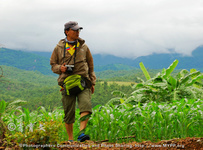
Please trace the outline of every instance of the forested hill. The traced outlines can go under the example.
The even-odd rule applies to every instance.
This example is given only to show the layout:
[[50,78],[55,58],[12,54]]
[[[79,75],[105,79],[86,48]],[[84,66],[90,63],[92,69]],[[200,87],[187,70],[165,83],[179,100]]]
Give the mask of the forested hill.
[[176,69],[186,69],[188,70],[192,68],[203,71],[203,46],[201,46],[197,48],[192,52],[192,56],[183,56],[183,55],[178,53],[162,54],[153,54],[146,56],[142,56],[137,58],[133,60],[133,59],[122,58],[110,55],[103,56],[101,55],[93,55],[95,64],[98,68],[98,66],[105,68],[106,67],[107,68],[112,64],[119,64],[126,65],[122,67],[128,66],[126,70],[130,69],[128,68],[130,67],[139,68],[139,63],[142,62],[143,62],[146,67],[150,69],[158,69],[167,68],[175,59],[179,60],[179,63]]
[[17,50],[13,50],[4,48],[0,48],[0,65],[3,65],[10,66],[25,70],[34,71],[36,70],[46,75],[53,75],[51,68],[49,64],[49,58],[44,57],[39,55],[27,52]]
[[[1,66],[0,73],[1,76],[3,70],[3,77],[0,78],[0,100],[4,100],[8,102],[11,101],[20,99],[21,100],[27,101],[28,103],[25,107],[30,109],[28,110],[35,110],[41,106],[45,107],[47,111],[48,108],[53,109],[53,108],[61,106],[61,93],[59,92],[60,88],[57,83],[57,77],[52,76],[48,75],[44,75],[41,73],[37,71],[28,71],[8,66]],[[109,83],[108,85],[106,81],[104,81],[98,80],[95,86],[95,92],[92,96],[92,105],[93,107],[97,105],[104,105],[112,98],[117,96],[115,95],[110,94],[114,91],[121,91],[128,95],[133,91],[133,90],[130,85],[132,82],[124,86],[121,84],[114,82]]]
[[[154,54],[146,56],[142,56],[135,59],[122,58],[111,55],[98,55],[100,54],[93,55],[95,67],[95,71],[98,72],[108,70],[135,70],[135,68],[139,68],[139,62],[143,62],[146,67],[150,69],[158,69],[167,68],[175,59],[179,59],[179,63],[176,69],[186,69],[188,70],[192,68],[203,71],[203,46],[200,46],[193,51],[191,57],[187,56],[188,57],[183,57],[182,55],[177,53],[165,54]],[[21,69],[34,71],[37,70],[46,75],[54,75],[54,73],[52,73],[51,68],[49,64],[49,60],[51,55],[51,52],[26,52],[17,50],[13,50],[4,48],[0,48],[0,65],[13,66]]]

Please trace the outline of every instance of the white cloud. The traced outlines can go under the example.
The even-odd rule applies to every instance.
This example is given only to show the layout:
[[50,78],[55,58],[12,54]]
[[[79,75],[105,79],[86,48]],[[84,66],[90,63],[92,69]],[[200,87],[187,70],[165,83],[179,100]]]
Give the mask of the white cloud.
[[168,49],[174,49],[174,51],[188,56],[197,47],[203,44],[203,1],[199,0],[155,0],[151,1],[147,0],[87,0],[77,0],[73,1],[67,0],[17,0],[0,0],[0,43],[6,45],[6,47],[16,49],[43,51],[52,51],[59,40],[64,37],[63,28],[64,23],[70,20],[76,20],[84,29],[81,33],[81,37],[85,39],[93,54],[94,53],[112,54],[117,56],[128,57],[135,57],[143,55],[147,55],[155,52],[158,53],[169,53]]

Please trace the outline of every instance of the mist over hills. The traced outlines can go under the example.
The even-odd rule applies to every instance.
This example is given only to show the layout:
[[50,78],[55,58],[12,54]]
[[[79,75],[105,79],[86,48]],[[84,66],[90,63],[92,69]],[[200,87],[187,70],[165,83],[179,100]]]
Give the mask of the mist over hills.
[[176,59],[180,60],[179,61],[179,63],[176,69],[188,69],[195,68],[199,70],[203,71],[203,46],[201,46],[197,48],[192,52],[192,56],[183,56],[183,55],[178,53],[162,54],[153,54],[146,56],[142,56],[135,59],[120,58],[115,56],[109,55],[104,56],[100,55],[93,55],[95,64],[95,66],[103,66],[113,64],[121,64],[126,65],[132,67],[139,68],[139,63],[142,62],[143,62],[146,68],[153,69],[159,69],[166,68]]
[[[192,52],[192,56],[182,56],[184,55],[178,53],[160,54],[156,54],[156,53],[146,56],[142,56],[135,59],[123,58],[111,55],[105,55],[97,54],[93,55],[95,68],[95,71],[112,70],[127,70],[137,68],[139,68],[139,62],[143,62],[146,67],[150,69],[159,69],[166,68],[176,59],[180,60],[179,61],[179,65],[178,63],[177,69],[188,69],[195,68],[203,71],[203,46],[199,46]],[[33,52],[33,53],[46,57],[50,58],[52,52]]]
[[[192,56],[181,56],[183,55],[177,53],[163,54],[154,54],[146,56],[142,56],[135,59],[131,59],[118,57],[111,55],[101,55],[99,54],[93,55],[94,60],[95,70],[96,72],[108,70],[132,70],[138,68],[139,68],[139,62],[143,62],[146,68],[153,69],[158,69],[167,68],[175,59],[179,59],[179,63],[176,69],[185,69],[190,70],[188,69],[194,68],[198,70],[203,71],[203,46],[201,46],[197,48],[192,52]],[[18,50],[13,50],[5,48],[0,48],[0,65],[12,66],[15,67],[26,70],[36,70],[46,75],[54,75],[51,70],[51,66],[49,64],[50,57],[52,52],[26,52]]]

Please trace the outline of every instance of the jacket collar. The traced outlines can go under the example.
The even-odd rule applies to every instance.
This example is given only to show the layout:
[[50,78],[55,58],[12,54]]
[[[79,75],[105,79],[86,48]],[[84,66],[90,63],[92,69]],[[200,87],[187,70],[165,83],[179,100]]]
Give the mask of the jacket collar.
[[[58,44],[58,46],[64,47],[65,39],[61,39]],[[85,39],[84,41],[83,39],[79,37],[78,39],[78,43],[79,41],[80,45],[83,45],[85,43]]]

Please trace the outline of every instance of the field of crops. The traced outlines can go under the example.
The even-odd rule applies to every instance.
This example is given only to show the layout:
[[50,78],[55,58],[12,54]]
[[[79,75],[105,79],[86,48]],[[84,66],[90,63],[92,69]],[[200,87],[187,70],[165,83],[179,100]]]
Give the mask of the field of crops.
[[[115,106],[114,105],[106,106],[96,106],[93,110],[93,114],[90,119],[85,132],[90,136],[92,141],[107,141],[113,143],[118,143],[135,141],[140,142],[149,140],[155,142],[162,140],[167,140],[175,138],[198,137],[203,137],[203,100],[183,99],[182,100],[169,103],[165,102],[161,103],[152,102],[148,103],[139,103],[135,105],[131,105],[123,104]],[[26,109],[13,109],[5,114],[2,118],[8,128],[10,135],[6,134],[5,143],[12,146],[12,141],[21,144],[33,144],[35,143],[46,144],[50,143],[55,144],[59,143],[63,141],[67,141],[67,134],[63,123],[63,109],[58,108],[51,112],[47,111],[42,107],[33,112],[30,112]],[[79,111],[77,108],[76,115],[77,120],[74,126],[75,141],[79,132],[79,125],[80,121],[79,116]]]
[[[88,124],[84,132],[90,136],[93,143],[100,143],[104,142],[113,143],[126,143],[150,141],[153,142],[161,142],[161,140],[167,140],[191,137],[191,140],[196,142],[198,146],[194,148],[203,148],[203,99],[202,95],[203,91],[203,86],[202,82],[203,74],[193,69],[192,71],[183,70],[178,73],[177,78],[175,78],[170,75],[179,61],[175,61],[168,69],[163,69],[162,73],[158,73],[154,78],[151,78],[142,63],[141,67],[146,77],[147,81],[145,83],[142,79],[140,83],[133,86],[135,89],[129,97],[126,97],[125,93],[118,91],[113,92],[114,95],[118,95],[118,97],[111,99],[105,106],[98,105],[93,108],[93,113],[89,119]],[[49,144],[56,148],[62,143],[67,143],[68,138],[63,121],[64,114],[63,109],[59,107],[50,112],[43,107],[40,107],[36,110],[31,112],[27,108],[23,108],[23,106],[26,102],[19,100],[9,103],[2,100],[0,102],[0,147],[13,147],[17,143],[18,147],[37,145],[45,145]],[[79,127],[81,119],[79,115],[79,111],[77,108],[76,113],[76,121],[74,125],[74,139],[76,140],[80,132]],[[185,146],[185,142],[182,143],[182,149]],[[192,137],[197,138],[199,139],[192,139]],[[193,143],[189,142],[190,146]]]

